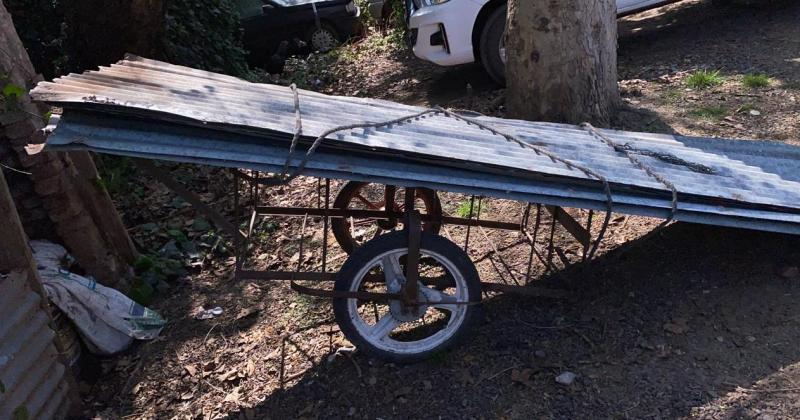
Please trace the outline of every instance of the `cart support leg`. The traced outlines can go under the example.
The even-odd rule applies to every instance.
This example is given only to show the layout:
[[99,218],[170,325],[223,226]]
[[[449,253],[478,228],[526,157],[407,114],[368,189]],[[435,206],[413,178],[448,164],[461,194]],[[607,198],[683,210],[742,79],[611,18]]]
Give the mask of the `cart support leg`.
[[417,304],[418,290],[419,270],[421,229],[420,214],[414,209],[415,193],[414,188],[406,188],[405,192],[406,228],[408,235],[408,252],[406,266],[406,280],[402,292],[406,305],[411,306]]

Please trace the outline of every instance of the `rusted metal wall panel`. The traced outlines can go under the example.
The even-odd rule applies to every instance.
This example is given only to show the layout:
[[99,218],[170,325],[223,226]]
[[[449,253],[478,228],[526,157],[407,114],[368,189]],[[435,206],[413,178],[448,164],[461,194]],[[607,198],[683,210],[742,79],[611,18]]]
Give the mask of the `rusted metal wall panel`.
[[66,376],[67,372],[60,359],[54,343],[55,334],[49,325],[50,318],[41,305],[41,297],[30,288],[27,282],[27,276],[22,272],[13,272],[6,276],[0,275],[0,419],[41,419],[64,418],[68,405],[68,385]]

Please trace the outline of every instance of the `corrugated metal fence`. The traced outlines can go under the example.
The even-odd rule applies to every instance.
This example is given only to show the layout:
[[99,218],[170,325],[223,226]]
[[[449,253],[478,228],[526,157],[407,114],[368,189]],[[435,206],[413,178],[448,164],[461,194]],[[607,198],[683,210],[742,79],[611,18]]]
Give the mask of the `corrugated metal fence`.
[[42,304],[41,296],[30,288],[27,274],[23,271],[15,271],[6,276],[0,275],[0,419],[48,419],[65,417],[69,407],[67,371],[62,363],[55,345],[55,333],[49,326],[50,319]]

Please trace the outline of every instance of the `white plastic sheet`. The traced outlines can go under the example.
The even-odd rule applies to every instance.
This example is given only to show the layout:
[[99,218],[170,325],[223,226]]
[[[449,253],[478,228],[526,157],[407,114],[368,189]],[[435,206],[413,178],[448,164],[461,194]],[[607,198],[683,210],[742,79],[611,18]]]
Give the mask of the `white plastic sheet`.
[[96,354],[109,355],[125,350],[131,345],[134,339],[146,340],[156,338],[166,322],[155,312],[135,302],[117,290],[100,285],[92,279],[72,273],[61,268],[61,262],[67,255],[67,251],[59,245],[46,241],[30,241],[41,278],[49,299],[65,313],[74,323],[90,350]]

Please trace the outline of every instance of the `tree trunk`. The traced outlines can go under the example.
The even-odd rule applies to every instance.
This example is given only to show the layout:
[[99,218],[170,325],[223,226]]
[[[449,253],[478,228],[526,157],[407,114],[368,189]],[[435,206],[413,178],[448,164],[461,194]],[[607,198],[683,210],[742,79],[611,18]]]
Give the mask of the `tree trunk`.
[[136,256],[136,252],[113,204],[108,196],[96,182],[96,169],[87,152],[77,152],[69,154],[44,152],[28,154],[31,145],[41,146],[45,139],[42,129],[44,125],[44,110],[31,101],[27,91],[39,79],[15,30],[10,15],[0,2],[0,36],[2,40],[0,58],[0,89],[10,87],[14,97],[2,97],[0,104],[0,139],[14,151],[21,166],[30,173],[30,181],[48,216],[53,222],[58,237],[87,272],[103,284],[123,290],[127,288],[130,266]]
[[619,102],[617,79],[617,29],[615,0],[550,0],[546,1],[509,0],[507,23],[507,65],[506,69],[507,87],[506,93],[509,116],[522,119],[577,123],[588,121],[607,126]]
[[107,65],[122,59],[125,53],[132,53],[148,57],[158,57],[160,50],[160,42],[164,29],[164,0],[68,0],[69,7],[66,19],[71,30],[71,42],[75,56],[74,63],[81,70]]

